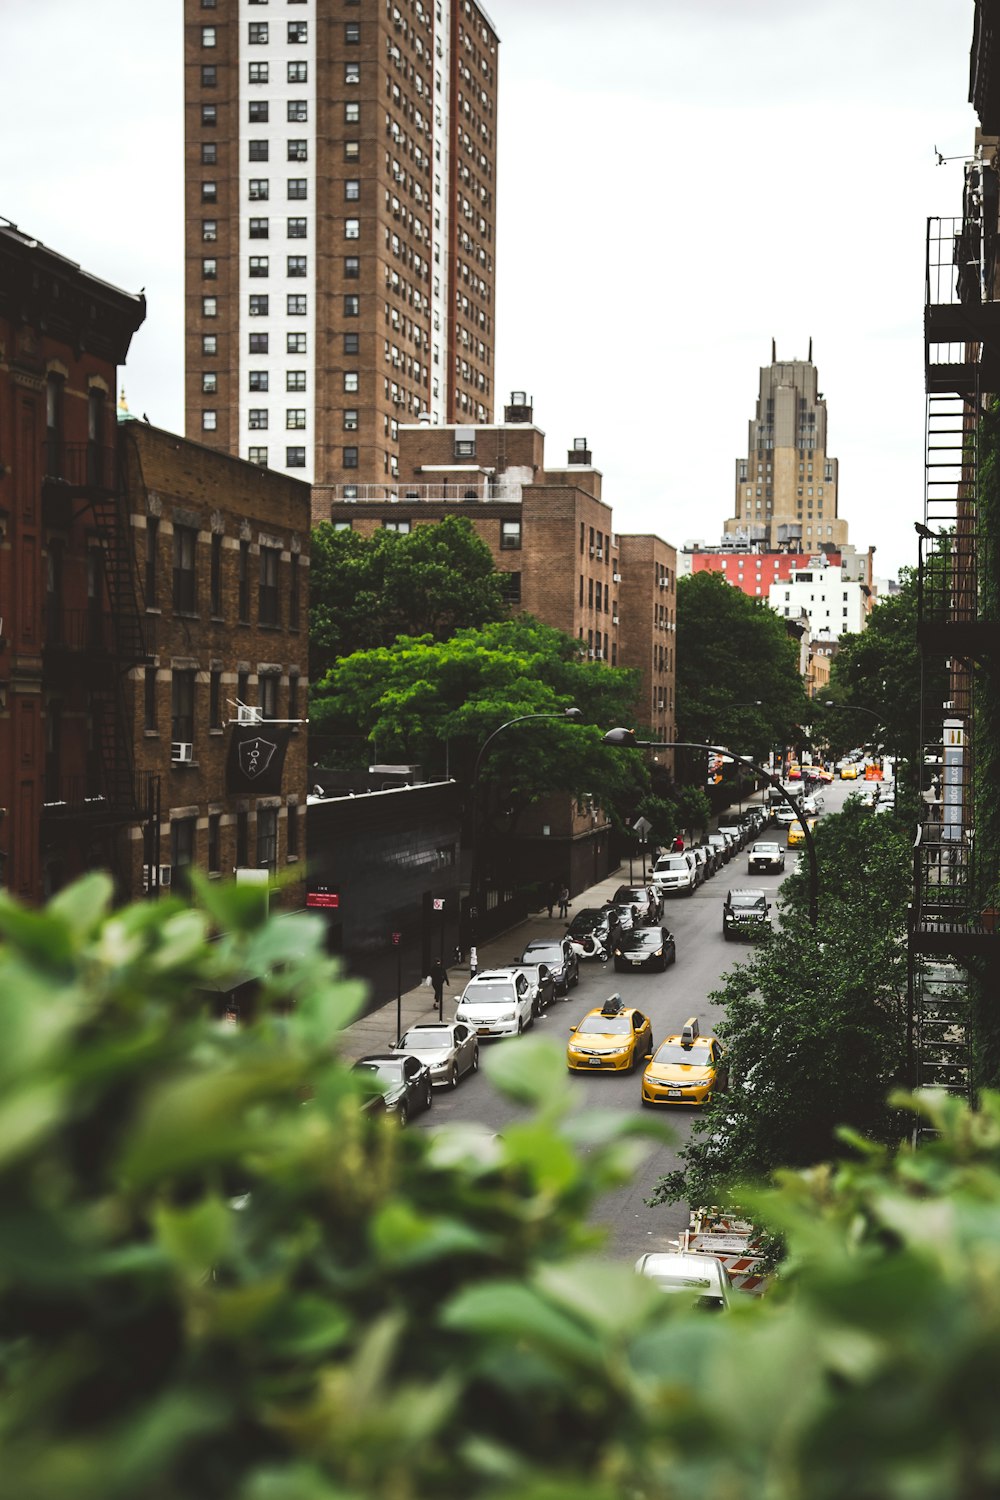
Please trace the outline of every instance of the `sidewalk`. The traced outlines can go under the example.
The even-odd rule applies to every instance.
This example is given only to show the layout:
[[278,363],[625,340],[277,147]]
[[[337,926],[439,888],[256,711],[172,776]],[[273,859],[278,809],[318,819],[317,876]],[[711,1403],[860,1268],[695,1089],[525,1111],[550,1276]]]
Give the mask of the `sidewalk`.
[[[529,942],[536,938],[563,936],[568,922],[556,916],[549,918],[543,910],[479,946],[479,971],[504,966],[518,959]],[[349,1062],[369,1054],[386,1052],[397,1035],[397,1002],[394,998],[347,1026],[341,1036],[338,1052]],[[437,1020],[437,1008],[430,988],[420,985],[402,993],[400,1032],[417,1023]],[[583,907],[600,907],[610,900],[617,888],[628,881],[627,863],[601,881],[577,894],[570,905],[570,918]],[[448,966],[450,984],[444,992],[444,1019],[451,1019],[458,998],[470,976],[468,962]],[[641,877],[638,861],[635,867],[636,878]]]

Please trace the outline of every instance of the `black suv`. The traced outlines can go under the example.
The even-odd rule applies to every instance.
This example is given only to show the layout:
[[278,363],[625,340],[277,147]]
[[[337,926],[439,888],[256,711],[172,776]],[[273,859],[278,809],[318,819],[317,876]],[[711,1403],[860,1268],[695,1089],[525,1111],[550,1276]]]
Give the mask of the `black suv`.
[[735,938],[753,940],[771,932],[770,906],[764,889],[750,888],[734,888],[727,892],[723,909],[723,935],[726,941]]

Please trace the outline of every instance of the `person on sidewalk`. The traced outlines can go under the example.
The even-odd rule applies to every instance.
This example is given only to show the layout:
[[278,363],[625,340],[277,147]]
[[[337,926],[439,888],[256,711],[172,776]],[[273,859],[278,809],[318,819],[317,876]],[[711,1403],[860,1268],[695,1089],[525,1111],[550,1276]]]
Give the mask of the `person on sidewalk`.
[[450,984],[449,977],[439,956],[433,960],[429,972],[432,984],[435,1002],[440,1013],[443,1008],[443,989],[446,984]]
[[570,893],[568,887],[564,883],[559,892],[559,918],[565,918],[568,916]]
[[548,884],[546,900],[547,914],[550,919],[553,914],[553,909],[559,897],[559,884],[554,880]]

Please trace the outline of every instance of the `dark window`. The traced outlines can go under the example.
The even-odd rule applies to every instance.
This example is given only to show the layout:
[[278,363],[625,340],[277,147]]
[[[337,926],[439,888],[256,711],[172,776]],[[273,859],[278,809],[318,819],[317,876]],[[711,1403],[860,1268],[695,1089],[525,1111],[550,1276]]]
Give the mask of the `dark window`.
[[265,100],[255,100],[249,102],[248,109],[248,119],[250,123],[267,123],[269,119],[269,103]]
[[300,217],[289,217],[287,220],[287,238],[303,238],[307,237],[307,222],[306,218]]
[[201,68],[201,86],[207,88],[212,87],[216,87],[217,81],[217,69],[215,65],[203,65]]
[[269,372],[252,370],[248,373],[249,391],[266,392],[269,388]]
[[269,312],[269,299],[267,295],[257,294],[251,294],[249,298],[249,316],[267,316]]
[[344,276],[348,279],[357,279],[360,275],[360,264],[359,257],[353,256],[346,256],[344,262]]
[[287,143],[287,160],[292,161],[308,161],[308,144],[306,139],[295,139],[289,139]]
[[345,123],[351,124],[360,123],[360,104],[356,101],[350,101],[345,103]]
[[303,332],[300,333],[290,332],[286,334],[286,352],[290,354],[302,354],[306,353],[306,334]]
[[358,448],[353,446],[349,446],[343,448],[343,467],[354,469],[358,468]]
[[213,181],[206,181],[201,184],[201,201],[204,203],[217,203],[217,184]]
[[276,870],[277,862],[277,808],[257,807],[257,867]]
[[145,601],[148,608],[157,608],[158,580],[158,572],[157,568],[159,535],[159,518],[150,515],[147,519],[146,534],[145,590]]
[[208,394],[216,394],[218,390],[218,377],[217,372],[211,371],[202,371],[202,392]]
[[207,242],[210,241],[216,241],[218,236],[217,220],[202,220],[202,240]]
[[307,76],[307,63],[291,61],[287,65],[287,81],[290,83],[304,83],[308,81]]
[[299,853],[298,806],[292,803],[287,806],[287,859],[297,858]]
[[269,335],[266,333],[249,333],[249,354],[268,354]]
[[358,162],[360,159],[360,142],[357,140],[346,140],[344,143],[344,152],[345,160],[349,162]]
[[307,309],[307,299],[306,294],[286,294],[286,311],[288,315],[297,315],[302,316],[306,315]]
[[518,550],[521,546],[521,522],[515,521],[502,521],[501,530],[501,550]]
[[287,23],[287,40],[289,44],[303,44],[307,42],[308,26],[307,22],[303,21],[293,21]]
[[210,672],[209,687],[209,728],[214,729],[222,728],[222,678],[221,669],[213,667]]
[[502,596],[507,604],[519,604],[521,600],[521,572],[516,572],[501,573]]
[[287,120],[292,123],[301,122],[306,122],[308,118],[308,102],[305,100],[289,100],[287,103]]
[[221,866],[221,814],[210,814],[208,820],[208,838],[207,849],[208,871],[212,874],[220,874]]
[[196,819],[192,818],[175,819],[171,824],[171,851],[172,883],[180,890],[187,890],[190,885],[190,871],[194,861]]
[[268,463],[268,451],[267,447],[253,446],[248,447],[248,461],[257,465],[266,467]]
[[346,354],[355,354],[359,353],[359,335],[355,333],[348,333],[343,336],[344,340],[343,351]]
[[171,739],[175,742],[190,743],[194,741],[195,675],[194,670],[174,670],[172,674],[171,699]]
[[212,258],[202,258],[202,275],[203,279],[217,279],[217,261],[213,256]]
[[213,334],[204,334],[202,337],[202,351],[205,356],[213,356],[217,354],[217,335]]
[[218,156],[218,150],[215,141],[211,142],[202,143],[201,148],[201,163],[204,165],[213,165],[217,164]]
[[286,273],[288,277],[305,277],[307,274],[307,257],[303,255],[289,255],[286,259]]
[[345,23],[345,44],[352,45],[360,44],[360,23]]
[[267,201],[269,198],[269,179],[249,179],[248,196],[250,201]]
[[269,142],[265,139],[254,139],[249,141],[248,145],[250,161],[269,161]]
[[251,62],[248,67],[248,78],[250,84],[267,84],[269,79],[269,70],[268,63],[264,62],[255,63]]
[[351,431],[356,431],[358,428],[358,409],[345,409],[343,415],[343,424],[344,430]]
[[157,669],[153,667],[146,667],[144,674],[144,727],[146,731],[155,731],[157,727]]
[[278,716],[278,689],[279,679],[277,674],[273,673],[261,674],[259,681],[259,701],[262,718],[269,720],[275,720]]
[[286,390],[292,392],[304,392],[306,389],[306,371],[286,371]]
[[173,536],[173,610],[183,613],[194,613],[196,606],[196,575],[195,570],[197,539],[197,531],[193,528],[175,525]]
[[360,83],[360,63],[354,62],[347,62],[345,65],[344,80],[345,84],[352,85]]
[[[238,593],[238,617],[241,622],[249,622],[249,565],[250,545],[249,541],[241,540],[239,548]],[[246,701],[241,697],[241,701]]]
[[214,104],[203,104],[201,107],[201,122],[204,127],[214,127],[217,123],[217,106]]
[[[290,557],[289,623],[289,628],[298,630],[300,624],[300,561],[298,553],[292,553]],[[290,695],[294,684],[297,708],[298,677],[294,674],[290,679]],[[289,717],[296,717],[290,706]]]
[[245,670],[238,671],[237,688],[237,704],[247,706],[249,702],[249,673]]
[[279,578],[280,553],[278,549],[271,547],[260,547],[259,619],[261,624],[272,625],[280,625],[279,594],[278,590]]
[[343,316],[348,317],[359,316],[360,308],[360,297],[356,294],[346,294],[343,300]]
[[222,611],[222,572],[223,538],[222,533],[213,533],[211,541],[210,582],[210,611],[213,616],[219,616]]
[[349,201],[358,201],[360,198],[360,179],[347,179],[344,184],[345,192],[345,199]]
[[267,22],[251,22],[248,26],[248,40],[250,45],[262,45],[268,43],[269,29]]
[[249,277],[262,278],[269,276],[269,258],[266,256],[251,256],[249,259]]
[[236,865],[240,868],[246,868],[248,863],[248,848],[249,840],[248,836],[249,822],[248,811],[241,809],[237,812],[236,831]]
[[288,447],[286,450],[286,467],[305,467],[305,447]]
[[287,196],[289,200],[305,200],[307,197],[307,179],[287,179]]

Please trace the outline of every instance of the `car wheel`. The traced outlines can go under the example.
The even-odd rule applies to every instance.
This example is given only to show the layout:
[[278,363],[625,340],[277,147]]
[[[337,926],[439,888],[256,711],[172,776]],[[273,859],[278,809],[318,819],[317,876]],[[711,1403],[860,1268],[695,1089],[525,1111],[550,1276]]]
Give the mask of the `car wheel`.
[[579,983],[579,973],[578,968],[574,973],[572,979],[570,983],[570,987],[575,988]]
[[480,1061],[478,1045],[473,1054],[470,1070],[473,1074],[479,1072]]
[[517,1027],[517,1034],[518,1036],[522,1035],[524,1029],[523,1020],[519,1017]]
[[409,1117],[409,1111],[407,1103],[404,1099],[400,1103],[397,1109],[397,1117],[398,1123],[401,1127],[406,1125]]
[[459,1079],[457,1060],[452,1069],[448,1081],[450,1089],[454,1090],[458,1087]]
[[429,1081],[426,1087],[424,1105],[425,1110],[430,1110],[433,1102],[433,1089],[432,1085]]

